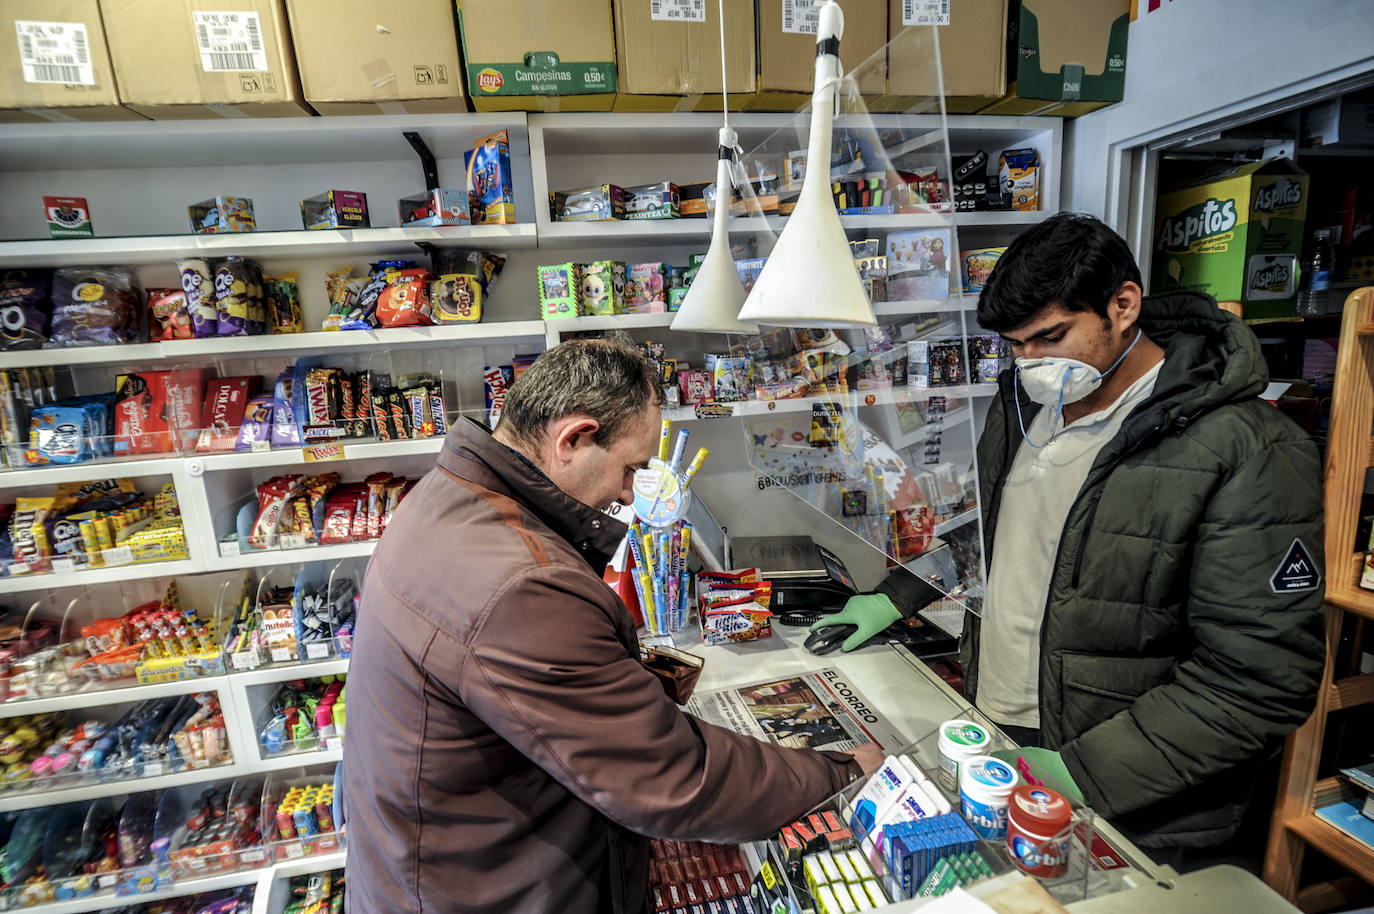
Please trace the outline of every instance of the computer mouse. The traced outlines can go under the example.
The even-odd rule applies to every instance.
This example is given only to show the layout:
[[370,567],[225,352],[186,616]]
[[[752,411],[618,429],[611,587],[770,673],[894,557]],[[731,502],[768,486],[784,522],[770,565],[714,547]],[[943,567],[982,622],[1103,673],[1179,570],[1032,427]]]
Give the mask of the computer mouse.
[[856,625],[843,623],[824,626],[811,633],[805,641],[803,646],[809,651],[818,655],[823,655],[831,653],[839,649],[845,639],[854,633],[857,629]]

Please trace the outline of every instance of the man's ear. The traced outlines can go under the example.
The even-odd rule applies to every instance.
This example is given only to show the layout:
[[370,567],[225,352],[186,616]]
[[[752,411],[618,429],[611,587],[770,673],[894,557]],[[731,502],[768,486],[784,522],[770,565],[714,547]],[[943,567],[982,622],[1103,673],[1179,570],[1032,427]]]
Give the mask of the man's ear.
[[1116,290],[1108,307],[1108,316],[1117,332],[1123,332],[1135,324],[1139,320],[1143,293],[1139,285],[1132,281],[1126,281]]
[[551,450],[550,456],[555,465],[563,465],[571,461],[575,452],[581,448],[594,444],[593,436],[600,428],[599,422],[589,416],[577,414],[554,421],[550,440]]

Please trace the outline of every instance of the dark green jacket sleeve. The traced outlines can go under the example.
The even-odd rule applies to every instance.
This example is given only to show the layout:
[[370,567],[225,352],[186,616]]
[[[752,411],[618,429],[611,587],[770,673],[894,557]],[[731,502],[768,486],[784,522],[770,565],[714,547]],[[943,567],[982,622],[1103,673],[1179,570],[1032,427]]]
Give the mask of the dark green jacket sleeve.
[[1191,653],[1181,658],[1174,681],[1148,690],[1128,708],[1060,747],[1063,760],[1088,802],[1100,815],[1117,816],[1177,794],[1228,768],[1270,750],[1312,712],[1324,662],[1321,585],[1297,592],[1275,592],[1270,581],[1299,539],[1320,573],[1324,571],[1320,475],[1315,449],[1309,440],[1280,439],[1248,456],[1216,489],[1198,527],[1189,578],[1187,621],[1191,634]]

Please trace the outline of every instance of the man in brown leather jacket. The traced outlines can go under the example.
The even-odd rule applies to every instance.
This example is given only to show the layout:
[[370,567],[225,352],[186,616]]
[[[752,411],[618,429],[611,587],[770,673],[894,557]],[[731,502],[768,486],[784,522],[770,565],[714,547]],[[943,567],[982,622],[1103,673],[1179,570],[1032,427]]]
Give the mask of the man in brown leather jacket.
[[543,355],[512,387],[496,432],[462,419],[449,434],[437,465],[402,502],[369,567],[350,670],[350,731],[345,750],[349,912],[640,912],[647,905],[647,836],[729,842],[768,835],[881,761],[872,746],[854,756],[778,748],[701,722],[683,713],[639,662],[634,622],[600,575],[626,528],[598,510],[614,500],[629,501],[632,474],[656,452],[660,411],[654,370],[632,349],[603,339],[566,342]]

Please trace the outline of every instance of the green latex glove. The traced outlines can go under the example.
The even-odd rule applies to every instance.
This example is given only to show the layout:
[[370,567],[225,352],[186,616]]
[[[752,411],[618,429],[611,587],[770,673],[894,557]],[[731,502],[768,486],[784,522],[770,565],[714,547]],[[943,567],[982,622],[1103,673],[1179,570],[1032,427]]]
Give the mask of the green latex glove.
[[887,596],[877,593],[856,595],[850,598],[841,611],[822,618],[811,626],[810,631],[814,632],[823,627],[840,624],[856,625],[858,629],[841,644],[842,651],[850,652],[901,618],[901,614]]
[[992,754],[1015,767],[1018,756],[1024,759],[1029,765],[1034,776],[1044,781],[1046,787],[1061,793],[1073,804],[1081,806],[1085,803],[1081,790],[1071,777],[1058,752],[1042,748],[1023,747],[1018,749],[997,751]]

